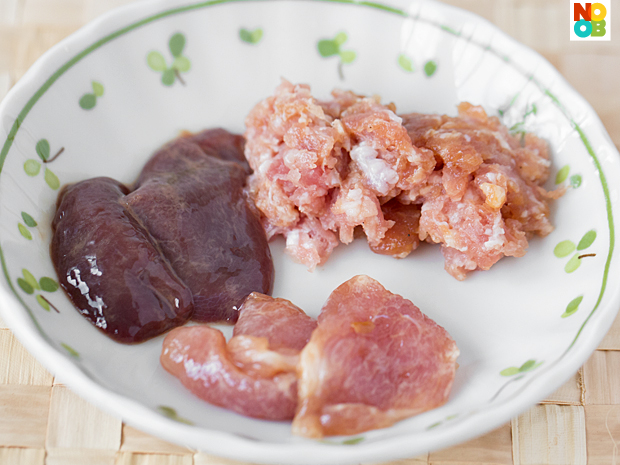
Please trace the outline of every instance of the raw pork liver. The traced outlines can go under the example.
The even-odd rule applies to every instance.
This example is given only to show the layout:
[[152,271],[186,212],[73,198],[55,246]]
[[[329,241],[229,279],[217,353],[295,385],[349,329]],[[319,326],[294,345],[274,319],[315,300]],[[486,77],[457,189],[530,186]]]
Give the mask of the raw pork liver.
[[271,292],[274,269],[265,233],[261,225],[258,213],[243,194],[246,173],[240,164],[216,158],[203,152],[204,147],[211,154],[223,146],[221,159],[233,159],[235,150],[239,151],[241,146],[238,137],[220,129],[173,141],[157,152],[145,166],[136,184],[136,190],[127,196],[127,202],[155,239],[160,243],[162,251],[176,272],[192,291],[194,298],[194,313],[191,319],[202,322],[223,321],[235,322],[238,316],[238,308],[249,293],[256,291],[267,294]]
[[124,203],[125,196],[129,191],[125,186],[109,178],[94,178],[63,188],[59,196],[57,210],[52,224],[53,236],[51,247],[51,256],[61,284],[81,314],[114,340],[125,343],[140,342],[160,334],[187,321],[193,311],[192,296],[188,288],[178,277],[164,258],[150,234]]
[[454,379],[458,350],[455,343],[444,329],[423,314],[409,301],[388,291],[376,281],[366,276],[356,276],[335,289],[325,304],[318,319],[318,326],[302,353],[299,366],[299,407],[293,423],[293,433],[316,438],[328,435],[350,435],[376,428],[386,427],[404,418],[438,407],[446,402]]
[[226,161],[230,161],[240,163],[249,175],[251,171],[249,165],[244,155],[245,140],[243,136],[231,133],[221,128],[206,129],[196,134],[189,133],[184,136],[188,141],[196,144],[208,155]]
[[179,138],[165,146],[152,157],[143,170],[134,191],[109,178],[95,178],[62,188],[53,225],[54,234],[51,253],[60,282],[80,312],[111,337],[120,342],[140,342],[184,323],[190,318],[199,321],[236,321],[239,307],[247,295],[254,291],[270,293],[274,271],[266,236],[257,210],[244,194],[244,187],[249,168],[243,157],[243,138],[221,129],[212,129]]

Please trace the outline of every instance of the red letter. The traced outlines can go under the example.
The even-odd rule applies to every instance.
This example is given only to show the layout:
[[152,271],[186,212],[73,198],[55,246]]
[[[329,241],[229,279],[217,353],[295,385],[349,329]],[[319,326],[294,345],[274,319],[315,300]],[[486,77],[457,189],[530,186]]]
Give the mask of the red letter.
[[580,17],[587,21],[591,21],[591,3],[586,3],[586,8],[584,9],[582,5],[579,3],[575,3],[574,6],[574,21],[579,21]]

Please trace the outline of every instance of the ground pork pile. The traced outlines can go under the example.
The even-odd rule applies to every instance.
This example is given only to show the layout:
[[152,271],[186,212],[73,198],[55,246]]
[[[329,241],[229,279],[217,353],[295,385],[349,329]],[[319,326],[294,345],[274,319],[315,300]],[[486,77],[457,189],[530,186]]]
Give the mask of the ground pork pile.
[[523,256],[532,234],[546,235],[553,230],[549,217],[548,201],[561,195],[561,191],[548,192],[541,186],[549,176],[550,164],[547,143],[532,134],[513,135],[494,117],[489,117],[481,107],[465,103],[458,105],[458,117],[418,114],[396,115],[394,104],[382,105],[379,98],[359,96],[349,91],[334,90],[331,101],[319,101],[312,96],[308,85],[294,85],[284,79],[273,95],[258,103],[246,119],[246,157],[253,171],[248,184],[250,195],[263,215],[263,224],[269,238],[279,235],[285,236],[287,253],[310,269],[325,262],[337,244],[352,242],[356,229],[362,229],[373,252],[404,258],[423,241],[441,244],[446,270],[457,279],[463,280],[468,272],[478,269],[487,270],[503,256]]

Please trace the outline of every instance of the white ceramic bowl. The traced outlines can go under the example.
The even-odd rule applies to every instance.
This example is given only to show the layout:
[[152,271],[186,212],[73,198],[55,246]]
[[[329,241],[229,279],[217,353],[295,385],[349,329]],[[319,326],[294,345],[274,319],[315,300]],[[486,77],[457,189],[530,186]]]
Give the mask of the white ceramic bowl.
[[[0,109],[1,174],[0,179],[1,257],[4,276],[0,296],[2,316],[29,351],[74,391],[134,426],[160,437],[214,454],[253,462],[303,464],[345,464],[407,457],[460,442],[498,426],[552,392],[577,370],[605,335],[619,307],[620,264],[614,249],[620,175],[618,154],[593,110],[545,60],[474,15],[433,2],[257,1],[222,0],[199,3],[179,0],[137,3],[115,11],[90,24],[46,53],[6,97]],[[162,337],[134,347],[113,343],[79,315],[54,283],[56,277],[49,257],[50,227],[58,185],[104,174],[130,183],[153,151],[182,130],[195,131],[215,125],[242,133],[245,115],[257,101],[272,93],[281,77],[311,84],[316,95],[326,97],[334,86],[396,102],[399,112],[422,111],[454,114],[460,100],[480,104],[510,127],[518,123],[550,141],[553,153],[553,177],[576,186],[553,205],[554,233],[532,240],[526,257],[502,260],[488,272],[475,272],[464,282],[457,282],[445,272],[438,247],[424,246],[403,261],[372,254],[362,240],[339,248],[326,265],[311,274],[285,257],[281,241],[272,244],[276,270],[275,295],[287,298],[315,316],[332,289],[355,274],[366,273],[408,298],[450,332],[462,351],[453,392],[447,405],[384,429],[349,438],[337,438],[324,442],[292,437],[289,423],[252,420],[204,403],[191,395],[158,365]],[[342,31],[339,55],[322,57],[317,42],[334,39]],[[557,244],[564,241],[589,246],[559,259],[553,254]],[[168,40],[177,33],[186,39],[183,48],[179,39],[171,48]],[[597,254],[579,261],[570,258],[580,253]]]

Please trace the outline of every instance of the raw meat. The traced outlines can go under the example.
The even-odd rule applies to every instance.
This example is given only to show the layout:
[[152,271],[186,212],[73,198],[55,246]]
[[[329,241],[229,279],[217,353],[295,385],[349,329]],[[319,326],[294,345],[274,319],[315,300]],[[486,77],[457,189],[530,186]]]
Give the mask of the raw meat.
[[[247,174],[238,163],[227,161],[241,156],[241,141],[235,136],[222,130],[212,130],[190,137],[179,138],[160,149],[145,166],[132,193],[127,196],[126,202],[161,246],[162,251],[178,275],[192,291],[194,300],[193,320],[202,322],[217,321],[236,322],[239,307],[247,295],[254,291],[270,294],[273,282],[274,271],[266,236],[255,208],[246,198],[243,191]],[[221,159],[211,155],[220,154]]]
[[267,339],[263,337],[259,337],[244,335],[240,335],[232,338],[228,341],[227,349],[234,364],[247,374],[253,376],[255,375],[264,378],[272,377],[277,374],[286,372],[295,373],[297,364],[299,360],[299,351],[290,349],[281,348],[276,350],[271,348]]
[[156,243],[144,226],[124,203],[124,198],[129,191],[127,187],[109,178],[95,178],[64,187],[59,195],[57,209],[52,225],[53,235],[51,246],[51,255],[60,283],[80,313],[111,338],[119,342],[130,343],[140,342],[158,335],[187,321],[193,312],[192,294],[163,257]]
[[248,163],[244,155],[245,140],[243,136],[231,133],[221,128],[214,128],[205,130],[194,134],[187,132],[182,135],[186,140],[198,145],[203,152],[208,155],[225,161],[229,161],[238,163],[246,170],[246,174],[250,174],[251,171]]
[[187,133],[159,150],[144,167],[133,192],[125,186],[109,178],[96,178],[62,188],[53,225],[52,256],[60,282],[79,311],[112,338],[120,342],[141,342],[182,324],[190,318],[199,321],[236,321],[239,307],[247,295],[254,291],[269,293],[272,287],[274,271],[266,236],[261,224],[259,213],[244,192],[246,177],[250,170],[243,157],[244,138],[221,129],[212,129],[196,134]]
[[433,116],[417,114],[403,115],[403,122],[415,145],[431,150],[435,154],[440,168],[429,177],[425,186],[415,196],[404,192],[399,200],[421,204],[419,239],[442,244],[446,270],[459,280],[465,279],[467,272],[477,269],[487,270],[503,256],[524,256],[529,240],[534,233],[545,236],[553,230],[549,217],[549,200],[562,195],[563,190],[548,192],[541,186],[548,178],[551,164],[546,143],[529,133],[520,138],[512,136],[496,117],[488,117],[481,107],[463,103],[459,105],[459,117]]
[[280,420],[290,420],[294,415],[297,403],[297,377],[294,372],[288,371],[265,377],[255,374],[249,374],[234,363],[223,335],[219,330],[204,325],[176,328],[169,333],[164,340],[162,352],[160,359],[162,366],[181,381],[185,387],[198,397],[212,404],[229,409],[241,414],[261,419]]
[[300,309],[287,300],[256,293],[251,293],[243,304],[233,337],[227,343],[219,330],[204,326],[175,329],[166,337],[160,361],[164,368],[181,380],[184,385],[199,397],[211,403],[254,417],[273,420],[292,419],[297,405],[297,378],[296,369],[299,359],[299,353],[310,337],[316,323]]
[[454,342],[445,330],[423,314],[409,301],[386,290],[376,281],[366,276],[356,276],[335,289],[321,310],[317,328],[301,354],[299,366],[299,405],[293,424],[293,433],[304,436],[318,438],[330,435],[345,435],[356,434],[370,429],[386,427],[402,419],[442,405],[447,401],[453,381],[459,352]]
[[316,328],[317,322],[307,315],[299,308],[286,299],[270,297],[253,291],[244,302],[240,310],[240,316],[234,328],[233,336],[247,335],[266,338],[271,349],[290,349],[301,351],[309,340],[312,332]]
[[320,102],[311,96],[309,87],[304,85],[295,86],[284,80],[274,95],[261,102],[251,111],[246,120],[246,156],[254,172],[249,181],[251,196],[264,216],[264,223],[269,237],[284,234],[288,253],[311,269],[325,261],[338,242],[352,242],[355,227],[361,225],[371,245],[378,245],[394,222],[384,219],[380,205],[402,192],[416,190],[433,170],[435,162],[432,152],[415,148],[392,107],[381,105],[378,98],[365,98],[349,92],[334,92],[334,101]]
[[381,207],[385,219],[389,221],[393,221],[394,225],[387,231],[383,239],[377,245],[369,245],[372,251],[379,254],[388,255],[398,258],[404,258],[410,253],[418,247],[420,241],[418,236],[420,215],[420,206],[416,204],[405,205],[401,203],[396,199],[392,199]]
[[227,345],[236,364],[250,374],[259,374],[263,376],[271,376],[277,372],[286,371],[295,372],[299,357],[299,353],[309,340],[312,332],[316,327],[317,323],[296,306],[286,299],[272,297],[258,293],[251,293],[244,302],[240,310],[240,316],[234,328],[233,336]]
[[489,117],[481,107],[462,102],[457,117],[419,114],[395,115],[395,105],[381,105],[379,99],[360,96],[348,91],[333,91],[333,100],[321,102],[311,96],[309,86],[292,84],[284,80],[273,95],[257,104],[246,119],[246,157],[254,171],[249,180],[250,194],[263,215],[263,223],[269,239],[278,235],[285,236],[287,253],[310,269],[325,262],[337,244],[352,242],[356,228],[361,227],[373,251],[402,259],[415,249],[421,240],[441,244],[447,271],[460,281],[473,269],[487,270],[503,256],[523,256],[529,240],[534,234],[545,236],[553,230],[549,217],[549,201],[563,194],[562,188],[548,193],[542,186],[549,176],[550,164],[547,144],[532,134],[511,134],[496,117]]

